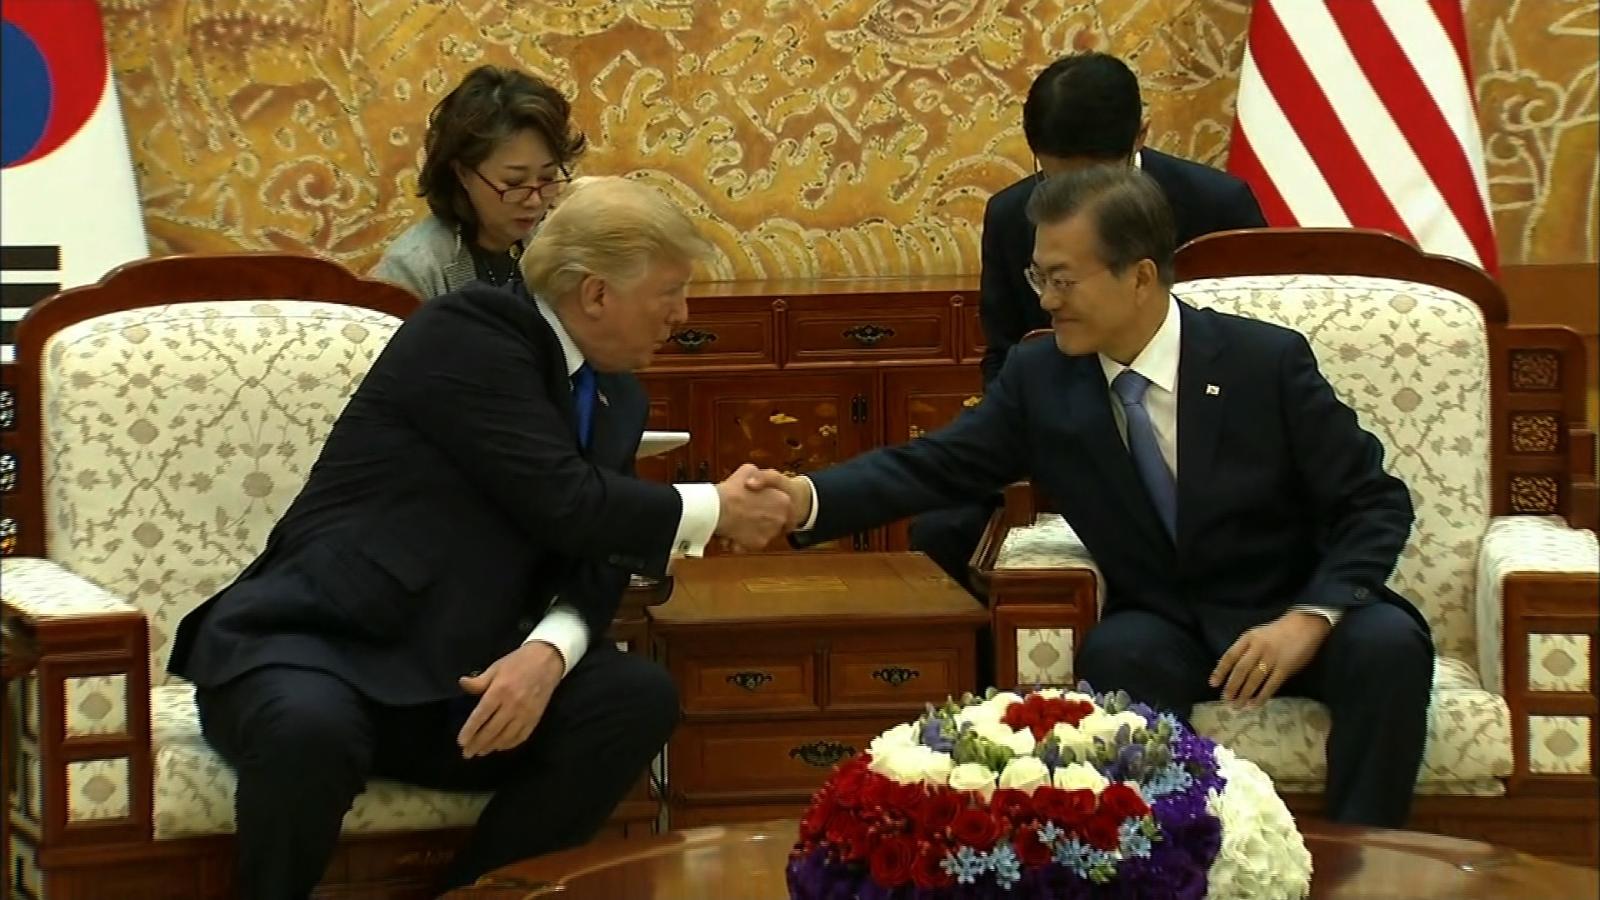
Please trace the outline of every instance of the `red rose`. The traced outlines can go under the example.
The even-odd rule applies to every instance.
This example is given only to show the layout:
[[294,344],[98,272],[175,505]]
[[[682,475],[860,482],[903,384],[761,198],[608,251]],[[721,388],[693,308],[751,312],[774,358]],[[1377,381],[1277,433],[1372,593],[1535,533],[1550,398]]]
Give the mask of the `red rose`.
[[831,799],[819,793],[818,797],[807,811],[801,822],[801,837],[807,840],[816,840],[823,837],[824,830],[834,809],[834,805]]
[[1015,849],[1019,859],[1025,867],[1037,867],[1047,864],[1052,859],[1053,850],[1039,838],[1037,825],[1025,825],[1017,830],[1014,839]]
[[864,809],[880,809],[886,805],[894,783],[884,776],[870,772],[864,772],[860,778],[860,786],[858,798],[858,806]]
[[950,826],[958,815],[965,807],[965,799],[956,792],[948,790],[939,790],[929,795],[920,805],[914,817],[924,836],[939,833]]
[[1097,807],[1094,793],[1087,789],[1066,791],[1050,787],[1040,786],[1032,797],[1034,810],[1042,817],[1062,827],[1071,829],[1091,816]]
[[908,838],[897,836],[880,841],[870,855],[870,870],[872,878],[881,886],[893,888],[904,884],[910,880],[912,869],[918,855],[916,844]]
[[951,833],[954,840],[961,844],[970,846],[976,850],[987,851],[992,847],[998,835],[997,825],[993,818],[987,811],[976,808],[969,808],[959,812],[951,826]]
[[1032,816],[1032,804],[1028,795],[1020,790],[1012,789],[999,789],[991,797],[990,810],[1003,821],[1015,824],[1027,821]]
[[906,817],[911,817],[921,806],[927,793],[925,788],[921,783],[909,784],[902,784],[896,783],[891,787],[887,801],[887,806],[897,814]]
[[945,846],[937,842],[925,842],[920,845],[918,853],[912,869],[912,879],[919,888],[930,889],[945,887],[953,883],[953,877],[941,867],[946,854]]
[[1149,808],[1135,789],[1121,783],[1116,783],[1107,786],[1098,797],[1101,808],[1120,820],[1132,817],[1143,816],[1149,812]]
[[1121,820],[1105,814],[1096,814],[1081,824],[1078,829],[1086,841],[1095,847],[1104,850],[1112,850],[1117,848],[1120,842],[1119,828]]
[[859,803],[859,796],[864,776],[870,774],[863,769],[858,768],[840,769],[833,779],[832,784],[836,801],[841,807],[853,808]]
[[1094,705],[1086,701],[1069,701],[1062,698],[1058,698],[1063,705],[1063,710],[1059,721],[1076,726],[1094,710]]
[[866,836],[866,827],[850,810],[838,809],[828,819],[824,831],[824,838],[843,853],[853,842],[857,842]]

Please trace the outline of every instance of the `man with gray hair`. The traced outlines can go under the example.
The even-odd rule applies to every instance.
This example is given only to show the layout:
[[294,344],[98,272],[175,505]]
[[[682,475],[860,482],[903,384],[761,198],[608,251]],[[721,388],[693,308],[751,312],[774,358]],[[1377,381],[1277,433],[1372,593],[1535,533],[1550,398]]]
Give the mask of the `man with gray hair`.
[[1141,702],[1186,718],[1196,703],[1218,699],[1253,708],[1280,694],[1320,699],[1331,711],[1325,812],[1334,821],[1394,827],[1405,824],[1422,753],[1434,660],[1428,625],[1416,608],[1386,586],[1414,515],[1407,487],[1383,470],[1383,448],[1332,391],[1303,335],[1277,325],[1184,305],[1171,293],[1176,239],[1169,205],[1150,176],[1129,168],[1093,167],[1052,176],[1033,193],[1027,212],[1038,228],[1026,276],[1051,322],[1055,340],[1023,342],[1011,353],[980,405],[943,430],[800,479],[765,471],[751,481],[790,489],[801,543],[827,540],[942,505],[973,499],[1028,477],[1075,529],[1106,579],[1102,619],[1084,639],[1075,670],[1098,690],[1126,690]]
[[577,181],[531,242],[520,263],[532,295],[475,284],[422,305],[396,332],[339,417],[303,489],[240,578],[182,620],[171,657],[171,670],[195,683],[203,733],[237,772],[238,882],[244,897],[280,900],[309,896],[336,848],[342,819],[371,776],[454,790],[495,791],[442,887],[464,884],[502,864],[589,840],[667,740],[680,714],[674,685],[659,665],[618,651],[604,636],[632,572],[662,573],[673,554],[697,555],[713,535],[753,549],[777,537],[791,513],[784,491],[748,488],[749,465],[721,484],[659,485],[634,478],[632,466],[647,414],[647,397],[634,375],[685,319],[691,264],[710,250],[687,217],[656,190],[618,177]]

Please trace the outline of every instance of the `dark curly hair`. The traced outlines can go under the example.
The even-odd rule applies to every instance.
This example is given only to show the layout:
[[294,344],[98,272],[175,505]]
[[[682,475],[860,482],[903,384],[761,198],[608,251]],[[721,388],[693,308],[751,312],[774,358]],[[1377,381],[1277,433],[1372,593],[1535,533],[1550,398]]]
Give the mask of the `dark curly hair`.
[[454,162],[473,169],[481,164],[502,141],[527,128],[544,138],[559,165],[566,167],[586,149],[586,136],[572,128],[570,103],[555,87],[534,76],[512,68],[484,65],[473,70],[435,106],[429,117],[418,190],[434,215],[446,224],[461,229],[467,239],[474,237],[480,222],[454,169]]

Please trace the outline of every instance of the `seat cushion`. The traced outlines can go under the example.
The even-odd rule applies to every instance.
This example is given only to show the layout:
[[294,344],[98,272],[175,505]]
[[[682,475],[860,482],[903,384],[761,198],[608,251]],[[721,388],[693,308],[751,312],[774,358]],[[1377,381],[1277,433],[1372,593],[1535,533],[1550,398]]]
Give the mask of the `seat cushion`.
[[[232,769],[207,744],[201,734],[192,685],[176,684],[153,688],[151,702],[154,763],[154,829],[156,840],[234,832],[235,775]],[[491,795],[486,793],[457,793],[425,789],[374,778],[344,818],[345,833],[373,833],[473,825]]]
[[[1481,795],[1503,794],[1502,778],[1512,773],[1512,743],[1509,708],[1502,697],[1483,690],[1473,668],[1451,657],[1437,657],[1424,756],[1418,780],[1418,792]],[[1234,710],[1219,701],[1196,706],[1192,722],[1197,731],[1257,764],[1285,790],[1320,790],[1326,777],[1326,744],[1329,728],[1329,710],[1320,702],[1299,698],[1278,698],[1255,710]]]

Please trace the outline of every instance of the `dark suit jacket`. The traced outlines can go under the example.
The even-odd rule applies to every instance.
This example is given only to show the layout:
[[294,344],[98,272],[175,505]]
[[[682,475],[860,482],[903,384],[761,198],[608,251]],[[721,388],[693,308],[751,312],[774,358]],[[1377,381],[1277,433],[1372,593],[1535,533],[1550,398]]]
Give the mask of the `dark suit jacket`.
[[[981,257],[980,312],[986,338],[986,350],[981,365],[986,385],[997,376],[1008,352],[1031,330],[1049,327],[1049,318],[1039,306],[1039,297],[1028,284],[1023,273],[1032,260],[1036,230],[1024,214],[1038,179],[1032,174],[991,197],[985,211]],[[1248,184],[1229,173],[1146,148],[1140,154],[1140,167],[1161,187],[1173,210],[1179,247],[1197,237],[1218,231],[1267,225]]]
[[262,553],[235,582],[184,618],[177,632],[169,669],[203,686],[217,685],[261,665],[286,664],[332,671],[378,702],[407,705],[460,696],[457,677],[484,668],[523,641],[556,596],[578,608],[593,636],[606,632],[631,572],[663,572],[682,509],[674,488],[631,478],[633,459],[647,415],[647,397],[632,375],[598,375],[597,386],[608,402],[596,407],[590,451],[579,452],[570,382],[557,338],[528,297],[476,284],[426,303],[397,330],[335,424],[304,488],[272,531]]
[[1007,483],[1030,477],[1071,523],[1105,576],[1108,613],[1143,608],[1195,629],[1219,655],[1243,630],[1279,616],[1295,603],[1346,609],[1374,602],[1392,602],[1417,611],[1384,586],[1413,523],[1407,486],[1382,470],[1382,446],[1334,395],[1301,334],[1273,325],[1180,304],[1182,323],[1178,392],[1178,516],[1175,542],[1160,522],[1115,425],[1105,377],[1096,355],[1068,357],[1046,338],[1019,345],[981,403],[946,428],[900,446],[881,449],[811,476],[819,503],[816,528],[798,537],[802,543],[821,541],[927,510],[979,499]]

